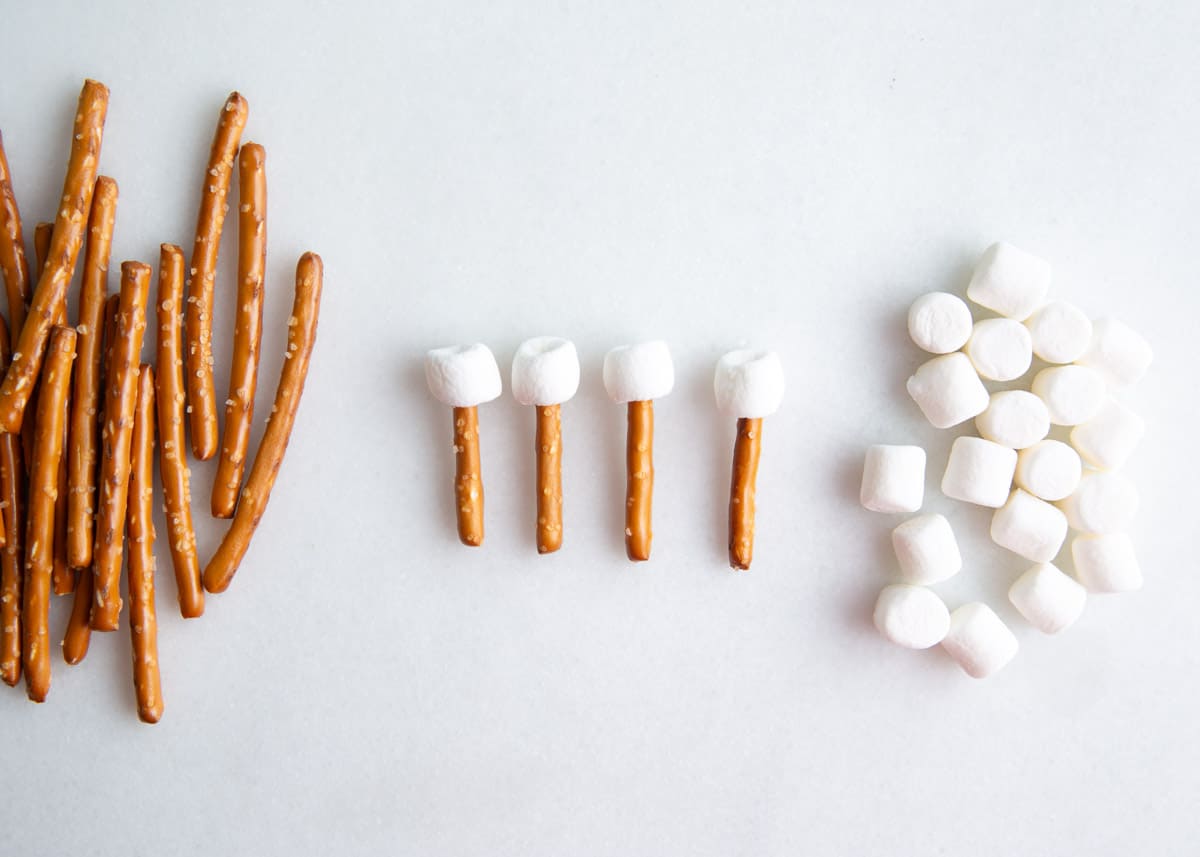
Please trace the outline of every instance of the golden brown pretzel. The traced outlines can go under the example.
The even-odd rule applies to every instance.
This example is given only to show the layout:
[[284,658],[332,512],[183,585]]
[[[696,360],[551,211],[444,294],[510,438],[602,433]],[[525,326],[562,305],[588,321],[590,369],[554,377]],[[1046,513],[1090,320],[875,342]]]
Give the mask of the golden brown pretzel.
[[555,405],[536,405],[536,431],[535,435],[536,453],[537,524],[536,541],[538,553],[556,552],[561,547],[563,535],[563,524],[562,511],[563,499],[561,465],[562,459],[561,426],[561,406]]
[[[0,553],[0,678],[11,687],[20,680],[22,640],[21,619],[24,557],[23,542],[25,522],[24,512],[26,483],[23,450],[19,435],[5,433],[0,435],[0,501],[4,506],[3,514],[6,542]],[[9,342],[7,329],[0,323],[0,370],[7,366],[9,355]]]
[[478,408],[472,407],[453,407],[455,462],[456,460],[455,485],[457,528],[461,543],[470,546],[480,546],[484,537],[484,501],[479,440]]
[[636,561],[644,561],[650,558],[652,539],[652,504],[654,477],[653,454],[654,410],[652,400],[628,402],[627,458],[627,482],[625,528],[625,541],[628,559]]
[[54,512],[59,463],[62,453],[65,405],[68,396],[71,364],[74,358],[76,334],[72,328],[56,326],[51,331],[45,364],[43,389],[36,418],[37,433],[30,473],[29,508],[23,622],[23,662],[29,699],[38,702],[44,701],[50,686],[49,603],[52,567]]
[[729,513],[729,556],[731,567],[740,570],[748,570],[752,561],[755,523],[755,496],[756,478],[760,454],[763,422],[761,418],[739,418],[733,461]]
[[155,538],[153,522],[153,467],[155,388],[153,368],[143,364],[139,373],[132,442],[127,526],[129,544],[128,567],[128,584],[130,600],[130,619],[134,680],[139,720],[156,724],[162,715],[163,707],[158,659],[154,584],[155,562],[153,549]]
[[188,275],[185,319],[187,336],[186,367],[188,404],[190,409],[191,445],[196,458],[203,461],[215,455],[218,449],[217,411],[213,376],[212,321],[214,283],[219,247],[232,171],[248,112],[247,101],[238,93],[233,91],[222,108],[205,173],[195,238]]
[[94,578],[90,568],[84,568],[79,570],[71,611],[66,628],[62,645],[64,660],[71,665],[77,664],[83,660],[89,648],[91,631],[90,624],[90,613],[94,584]]
[[38,277],[45,268],[48,261],[50,245],[55,224],[51,222],[39,222],[35,226],[34,235],[35,269]]
[[[68,479],[67,478],[67,457],[68,427],[70,408],[70,387],[68,383],[68,391],[63,403],[62,424],[63,428],[62,449],[58,462],[57,489],[55,494],[52,559],[52,580],[53,590],[56,595],[71,594],[75,588],[75,575],[67,560],[67,540],[66,536]],[[76,333],[76,345],[78,337]]]
[[157,305],[157,325],[156,368],[158,430],[160,441],[160,468],[169,546],[179,598],[180,611],[184,618],[193,618],[204,614],[204,598],[191,509],[190,480],[184,436],[184,390],[181,343],[181,320],[184,274],[184,258],[181,248],[164,243],[161,248]]
[[151,269],[141,262],[123,262],[121,272],[120,300],[106,383],[106,398],[102,430],[102,458],[93,552],[95,588],[91,622],[93,631],[117,631],[121,606],[119,583],[128,495],[130,452],[141,348],[146,324],[146,308]]
[[96,177],[109,92],[102,84],[87,80],[80,95],[66,177],[49,252],[49,264],[39,275],[26,321],[13,346],[13,359],[0,387],[0,431],[20,432],[32,386],[39,372],[52,322],[65,310],[66,297],[86,227]]
[[226,590],[247,550],[254,532],[266,508],[276,475],[284,457],[303,390],[316,333],[323,280],[323,266],[320,256],[310,252],[302,255],[297,267],[295,296],[292,314],[288,321],[288,344],[271,414],[262,440],[254,458],[231,524],[215,554],[204,570],[204,586],[210,593]]
[[264,148],[256,143],[246,143],[239,154],[239,241],[237,303],[232,360],[219,462],[212,495],[211,510],[215,518],[232,518],[245,468],[254,405],[261,340],[267,231],[267,193]]
[[4,277],[11,330],[15,332],[13,338],[18,335],[24,322],[31,289],[29,266],[25,251],[22,225],[19,210],[11,184],[11,175],[3,140],[0,135],[0,275]]

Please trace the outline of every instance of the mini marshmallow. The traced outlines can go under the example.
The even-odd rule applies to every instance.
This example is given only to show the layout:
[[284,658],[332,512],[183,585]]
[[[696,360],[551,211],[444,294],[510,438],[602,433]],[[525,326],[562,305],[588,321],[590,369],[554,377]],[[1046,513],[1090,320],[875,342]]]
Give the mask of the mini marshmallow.
[[1084,587],[1050,563],[1043,563],[1031,567],[1014,582],[1008,593],[1009,600],[1029,623],[1045,634],[1055,634],[1074,623],[1082,613],[1086,602],[1087,592]]
[[876,445],[867,449],[860,492],[860,503],[868,510],[886,513],[905,513],[918,511],[922,507],[924,493],[926,454],[922,448],[914,446]]
[[1025,321],[1044,301],[1050,285],[1051,269],[1048,262],[1001,241],[987,249],[977,265],[967,290],[968,299],[1016,321]]
[[660,340],[613,348],[605,356],[603,367],[603,381],[609,396],[618,403],[655,400],[670,394],[674,384],[674,367],[668,345]]
[[1128,386],[1140,380],[1153,360],[1153,352],[1148,342],[1138,333],[1123,323],[1114,319],[1101,319],[1093,322],[1093,335],[1087,351],[1078,359],[1077,363],[1096,369],[1112,387]]
[[511,375],[512,396],[521,404],[544,406],[561,404],[572,398],[577,391],[580,379],[580,366],[575,346],[571,341],[555,337],[544,336],[527,340],[518,347],[513,359]]
[[1078,486],[1082,475],[1082,462],[1077,452],[1071,446],[1056,440],[1044,440],[1018,453],[1015,481],[1021,488],[1040,499],[1052,502],[1062,500],[1074,492]]
[[1018,489],[1013,491],[1006,503],[994,513],[990,530],[991,537],[995,543],[1031,561],[1041,563],[1050,562],[1059,552],[1067,536],[1068,524],[1065,515],[1055,506],[1037,498],[1025,491]]
[[1083,535],[1076,537],[1071,545],[1076,577],[1091,593],[1115,593],[1136,591],[1142,587],[1143,579],[1132,542],[1127,534]]
[[762,418],[775,413],[781,404],[785,389],[784,373],[778,355],[772,351],[736,350],[722,356],[717,363],[714,378],[714,392],[718,408],[731,416],[739,418]]
[[1028,370],[1032,362],[1032,345],[1029,331],[1022,323],[1006,318],[985,319],[975,324],[965,351],[979,375],[984,378],[997,381],[1009,381],[1018,378]]
[[485,344],[437,348],[426,353],[424,364],[425,374],[428,386],[434,397],[444,404],[453,407],[474,407],[493,400],[501,394],[502,386],[499,368],[493,354]]
[[1059,504],[1073,529],[1088,533],[1112,533],[1125,530],[1136,515],[1140,500],[1138,492],[1133,482],[1119,472],[1089,472],[1083,476],[1076,490]]
[[933,292],[918,297],[910,307],[908,315],[908,330],[913,342],[925,351],[937,354],[947,354],[958,350],[964,346],[972,333],[972,317],[967,304],[955,295],[943,292]]
[[904,584],[892,584],[882,589],[877,600],[873,616],[875,626],[886,639],[899,646],[914,649],[924,649],[935,645],[943,640],[950,628],[950,614],[944,602],[932,591],[923,587]]
[[1017,454],[1014,450],[984,439],[965,436],[956,439],[953,443],[941,485],[942,492],[948,497],[988,507],[997,508],[1005,504],[1008,498],[1017,461]]
[[959,352],[934,358],[922,364],[908,380],[906,385],[909,393],[930,423],[937,428],[949,428],[981,413],[988,407],[989,395],[966,354]]
[[949,630],[941,643],[943,648],[967,674],[974,678],[984,678],[990,676],[1007,664],[1017,653],[1018,641],[1011,631],[990,607],[980,602],[972,602],[961,606],[951,613]]
[[1052,423],[1057,425],[1072,426],[1088,421],[1095,417],[1103,407],[1108,395],[1107,386],[1102,376],[1094,370],[1081,365],[1068,365],[1044,369],[1036,374],[1031,385],[1032,392],[1041,398],[1045,403]]
[[1055,301],[1041,306],[1025,323],[1030,331],[1033,352],[1041,359],[1048,363],[1061,364],[1071,363],[1083,355],[1088,348],[1091,341],[1093,330],[1092,322],[1084,312],[1075,306],[1063,301]]
[[1073,428],[1070,435],[1071,444],[1088,464],[1101,470],[1112,470],[1122,466],[1139,444],[1145,432],[1145,422],[1135,413],[1117,401],[1110,399],[1094,418]]
[[1050,428],[1050,419],[1045,403],[1037,396],[1025,390],[1010,390],[992,394],[988,408],[976,418],[976,425],[981,437],[1017,450],[1031,446],[1046,437]]
[[924,514],[907,520],[893,530],[892,539],[894,550],[901,569],[901,575],[907,583],[923,585],[943,581],[955,575],[961,570],[963,563],[960,551],[949,521],[941,514]]

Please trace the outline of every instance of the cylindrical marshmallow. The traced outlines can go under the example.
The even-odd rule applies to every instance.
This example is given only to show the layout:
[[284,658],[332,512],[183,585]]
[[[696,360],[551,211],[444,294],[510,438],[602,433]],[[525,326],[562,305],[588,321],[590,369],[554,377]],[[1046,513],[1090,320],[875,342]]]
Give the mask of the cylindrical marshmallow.
[[1114,593],[1136,591],[1142,587],[1143,579],[1131,539],[1125,533],[1100,535],[1083,535],[1076,537],[1072,543],[1072,552],[1076,577],[1091,593]]
[[1032,392],[1041,398],[1045,403],[1052,423],[1057,425],[1072,426],[1088,421],[1098,414],[1108,397],[1107,385],[1099,373],[1089,368],[1078,365],[1049,367],[1037,373],[1032,382]]
[[997,509],[1007,501],[1017,461],[1017,453],[1012,449],[981,438],[965,436],[956,439],[953,443],[941,486],[943,492],[947,497]]
[[1022,574],[1010,587],[1008,595],[1010,601],[1028,622],[1043,633],[1055,634],[1074,623],[1084,609],[1087,593],[1084,587],[1050,563],[1042,563],[1032,567]]
[[653,400],[663,398],[672,391],[674,383],[674,366],[669,348],[663,340],[616,347],[606,354],[603,366],[603,381],[609,396],[618,403]]
[[977,265],[967,291],[969,299],[1002,315],[1020,321],[1026,320],[1044,301],[1050,285],[1051,269],[1048,262],[1001,241],[987,249]]
[[1051,561],[1057,556],[1067,536],[1068,526],[1067,520],[1062,511],[1053,505],[1037,498],[1021,489],[1013,491],[1008,501],[994,513],[990,530],[991,537],[995,543],[1031,561],[1042,563]]
[[1031,446],[1046,437],[1050,428],[1049,414],[1043,401],[1032,393],[1022,390],[1009,390],[992,394],[988,408],[976,418],[976,425],[981,437],[1017,450]]
[[972,316],[966,303],[955,295],[943,292],[933,292],[918,297],[910,307],[908,315],[908,329],[913,342],[925,351],[937,354],[947,354],[958,350],[965,345],[972,332]]
[[920,366],[907,382],[907,390],[929,422],[936,428],[949,428],[981,413],[988,407],[989,395],[967,356],[960,351],[931,359]]
[[1084,354],[1092,338],[1092,323],[1086,314],[1076,306],[1063,301],[1055,301],[1046,304],[1037,310],[1026,322],[1031,335],[1033,352],[1045,362],[1057,364],[1071,363]]
[[783,368],[778,355],[772,351],[736,350],[727,353],[718,360],[714,376],[714,392],[718,408],[727,414],[739,418],[760,418],[769,416],[777,411],[781,404],[785,389]]
[[426,353],[424,364],[425,374],[428,386],[434,397],[444,404],[453,407],[473,407],[495,399],[501,394],[502,386],[499,368],[493,354],[485,344],[437,348]]
[[1145,422],[1135,413],[1117,401],[1110,399],[1094,418],[1074,427],[1069,435],[1071,443],[1085,461],[1093,467],[1104,470],[1116,469],[1122,467],[1140,442],[1145,432]]
[[1136,516],[1140,498],[1136,487],[1133,482],[1119,472],[1088,472],[1082,477],[1076,490],[1059,504],[1073,529],[1088,533],[1113,533],[1125,530]]
[[861,504],[868,510],[886,513],[908,513],[917,511],[922,507],[924,493],[926,454],[922,448],[914,446],[890,445],[875,445],[868,448],[865,458],[860,494]]
[[900,566],[902,578],[908,583],[922,585],[933,584],[950,578],[961,570],[963,563],[960,551],[950,523],[942,514],[925,514],[909,519],[895,528],[892,533],[893,547]]
[[1015,478],[1016,484],[1040,499],[1052,502],[1062,500],[1075,491],[1082,477],[1082,463],[1078,454],[1071,446],[1056,440],[1044,440],[1019,452]]
[[1138,333],[1120,321],[1106,318],[1094,321],[1092,338],[1087,350],[1076,362],[1097,369],[1112,387],[1126,386],[1139,381],[1153,360],[1153,352],[1148,342]]
[[932,591],[923,587],[904,584],[895,584],[884,587],[880,593],[874,611],[874,624],[881,634],[892,643],[906,648],[923,649],[928,648],[942,641],[949,629],[950,623],[949,611],[943,601]]
[[1028,370],[1032,362],[1032,345],[1029,331],[1022,323],[1006,318],[994,318],[980,321],[975,324],[965,350],[978,374],[984,378],[997,381],[1009,381],[1018,378]]
[[949,630],[941,644],[944,649],[969,676],[976,678],[984,678],[993,674],[1011,661],[1018,651],[1018,641],[1011,631],[990,607],[980,602],[972,602],[961,606],[951,613]]
[[520,404],[544,406],[560,404],[572,398],[577,390],[580,379],[580,366],[575,346],[570,340],[554,337],[544,336],[527,340],[519,346],[514,356],[512,366],[512,394]]

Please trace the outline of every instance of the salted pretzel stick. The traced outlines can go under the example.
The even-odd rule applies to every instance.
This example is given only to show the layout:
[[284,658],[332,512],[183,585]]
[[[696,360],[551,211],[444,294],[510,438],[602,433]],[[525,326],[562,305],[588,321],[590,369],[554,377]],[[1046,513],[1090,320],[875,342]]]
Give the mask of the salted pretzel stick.
[[181,320],[184,274],[184,258],[181,248],[164,243],[161,248],[157,305],[157,329],[156,368],[158,429],[160,440],[160,467],[168,540],[179,598],[180,611],[184,618],[193,618],[204,614],[204,597],[191,510],[190,473],[187,465],[184,435],[184,390],[181,343]]
[[[45,222],[40,222],[35,225],[34,232],[34,276],[35,280],[45,268],[54,224]],[[25,462],[31,462],[35,430],[32,419],[23,424],[21,433]],[[27,406],[32,414],[36,414],[37,410],[38,391],[40,386],[40,378],[35,377],[30,394]],[[55,323],[61,323],[55,318]]]
[[157,723],[163,713],[157,644],[157,624],[155,606],[155,575],[153,508],[153,476],[155,385],[153,368],[144,364],[139,373],[132,443],[129,496],[128,537],[130,544],[128,560],[128,582],[130,601],[130,619],[134,680],[139,719],[147,723]]
[[248,113],[247,101],[234,91],[226,101],[220,115],[203,182],[201,202],[187,283],[187,303],[185,310],[187,345],[186,358],[187,398],[190,409],[191,445],[196,458],[203,461],[212,458],[218,450],[217,410],[213,375],[212,324],[214,282],[220,241],[233,166]]
[[256,143],[246,143],[239,154],[239,219],[238,291],[232,362],[219,464],[213,488],[211,511],[215,518],[232,518],[245,468],[256,388],[262,327],[263,295],[267,234],[266,227],[267,195],[264,148]]
[[30,298],[30,273],[25,250],[21,218],[11,183],[11,174],[2,137],[0,135],[0,273],[4,278],[11,329],[18,334],[24,323],[27,304]]
[[79,304],[77,348],[68,432],[68,512],[65,530],[67,541],[67,561],[72,568],[85,569],[92,564],[93,528],[99,423],[102,400],[100,393],[101,351],[111,245],[118,195],[118,184],[110,177],[102,176],[96,180],[85,251]]
[[536,542],[538,553],[549,553],[559,550],[562,544],[563,532],[562,508],[563,504],[562,473],[561,405],[536,406],[536,467],[537,521]]
[[628,558],[635,561],[649,560],[652,541],[652,506],[654,477],[653,454],[654,413],[652,400],[630,401],[627,406],[627,446],[626,450],[627,474],[625,529],[625,543]]
[[749,569],[752,560],[754,537],[756,478],[761,449],[762,418],[740,418],[738,422],[733,461],[729,511],[729,557],[731,565],[736,569],[743,570]]
[[130,447],[137,390],[139,362],[146,322],[146,308],[151,270],[144,263],[127,261],[122,264],[120,300],[106,383],[106,397],[102,436],[101,473],[93,552],[93,569],[95,576],[94,602],[91,617],[92,630],[100,631],[118,630],[121,605],[119,584],[129,484]]
[[20,432],[32,385],[39,372],[52,322],[65,307],[66,296],[81,246],[94,189],[108,100],[108,90],[102,84],[87,80],[80,96],[67,172],[48,257],[50,263],[39,274],[26,322],[14,344],[13,360],[0,387],[0,431]]
[[68,394],[63,401],[63,424],[62,453],[59,458],[54,513],[54,534],[52,560],[52,580],[54,595],[64,595],[72,593],[75,588],[75,573],[68,563],[67,550],[67,509],[68,479],[67,475],[68,437],[67,427],[70,411],[70,389],[68,385]]
[[48,259],[51,239],[55,223],[49,222],[38,222],[35,227],[34,234],[35,263],[38,276],[45,269]]
[[461,542],[469,547],[482,545],[484,534],[484,502],[479,434],[478,407],[453,407],[455,464],[455,489],[457,529]]
[[[22,643],[21,622],[24,554],[23,550],[25,490],[25,471],[22,444],[17,434],[0,434],[0,501],[4,505],[3,515],[6,543],[0,554],[0,678],[11,687],[20,680]],[[9,342],[7,328],[0,322],[0,369],[7,366],[9,355]]]
[[56,326],[51,330],[45,367],[43,393],[39,402],[36,439],[30,473],[29,507],[23,625],[23,655],[28,697],[35,702],[44,701],[50,686],[49,603],[52,566],[54,503],[57,492],[58,464],[62,454],[65,403],[68,395],[71,366],[75,352],[76,332],[71,328]]
[[317,254],[308,252],[301,257],[297,266],[295,296],[292,314],[288,321],[288,344],[271,414],[262,440],[254,458],[231,524],[215,554],[204,570],[204,586],[210,592],[221,592],[227,589],[247,550],[254,532],[266,508],[276,475],[284,457],[303,390],[316,333],[323,280],[323,263]]

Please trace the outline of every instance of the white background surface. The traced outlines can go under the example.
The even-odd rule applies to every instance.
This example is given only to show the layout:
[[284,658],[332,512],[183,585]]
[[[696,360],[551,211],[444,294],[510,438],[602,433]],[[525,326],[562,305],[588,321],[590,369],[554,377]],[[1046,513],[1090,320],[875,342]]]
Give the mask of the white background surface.
[[[190,242],[211,129],[226,93],[237,87],[251,103],[247,137],[267,146],[271,204],[265,394],[274,388],[296,257],[307,248],[324,255],[326,288],[320,336],[292,447],[256,542],[233,586],[196,621],[179,620],[165,551],[160,544],[160,644],[167,713],[156,728],[136,722],[127,632],[97,637],[83,666],[55,662],[50,701],[34,708],[19,689],[0,693],[0,854],[182,854],[1195,854],[1200,784],[1196,538],[1196,364],[1200,23],[1197,4],[1037,3],[706,4],[451,4],[209,3],[192,13],[151,2],[64,5],[4,3],[0,121],[28,228],[54,211],[80,80],[95,76],[113,90],[101,167],[122,186],[114,257],[155,261],[160,241]],[[1129,467],[1143,493],[1135,534],[1147,583],[1139,595],[1092,598],[1082,619],[1059,639],[1038,636],[1005,604],[1004,591],[1025,563],[986,542],[987,511],[947,503],[935,490],[952,434],[929,430],[902,389],[920,356],[903,333],[906,305],[923,290],[962,290],[977,253],[1001,237],[1054,261],[1057,295],[1129,321],[1156,345],[1156,366],[1129,400],[1147,417],[1151,434]],[[426,395],[419,360],[429,346],[486,340],[505,366],[520,339],[548,332],[576,339],[585,382],[565,411],[566,548],[543,559],[532,548],[532,416],[507,397],[482,409],[488,540],[480,551],[458,547],[453,529],[449,414]],[[866,513],[855,502],[863,448],[871,442],[919,442],[930,448],[930,508],[952,513],[969,565],[939,591],[953,605],[982,596],[1016,629],[1023,649],[1009,668],[987,682],[970,681],[941,653],[890,649],[869,626],[875,592],[894,576],[886,533],[899,519]],[[790,375],[786,407],[766,424],[756,561],[748,575],[726,569],[724,520],[733,426],[713,409],[710,370],[720,352],[747,342],[778,348]],[[605,400],[598,370],[607,347],[649,336],[672,341],[680,383],[658,407],[656,554],[647,566],[626,563],[621,545],[623,410]],[[206,514],[213,467],[193,467],[203,555],[220,536]],[[228,349],[232,300],[218,299],[218,346]]]

